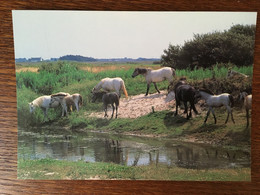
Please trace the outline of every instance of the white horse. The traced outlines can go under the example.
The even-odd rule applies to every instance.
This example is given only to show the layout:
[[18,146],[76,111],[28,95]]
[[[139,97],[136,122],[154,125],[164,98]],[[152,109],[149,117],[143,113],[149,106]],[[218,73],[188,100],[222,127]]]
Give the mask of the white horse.
[[51,95],[51,100],[50,105],[55,102],[58,101],[62,106],[62,115],[63,117],[65,111],[66,115],[67,115],[68,108],[71,111],[73,111],[73,107],[75,107],[77,111],[79,111],[79,107],[82,106],[83,102],[83,99],[81,95],[77,93],[75,94],[70,95],[69,93],[59,92],[61,93],[58,93]]
[[118,95],[120,99],[121,96],[120,89],[121,91],[122,89],[125,95],[127,99],[128,98],[128,94],[123,80],[122,78],[117,77],[115,78],[105,78],[100,81],[92,90],[92,93],[96,93],[97,92],[102,88],[107,92],[115,91]]
[[234,121],[231,107],[233,107],[234,103],[234,101],[233,96],[227,93],[224,93],[219,95],[215,95],[210,91],[206,89],[201,89],[197,92],[196,96],[197,98],[201,98],[205,100],[207,106],[209,106],[209,111],[208,109],[207,115],[204,121],[205,124],[210,113],[211,111],[214,117],[215,123],[216,125],[216,117],[214,112],[213,107],[219,107],[224,106],[227,108],[228,114],[225,124],[226,124],[229,118],[230,113],[231,114],[231,118],[234,124],[236,122]]
[[51,108],[55,108],[59,106],[60,105],[59,101],[53,101],[51,105],[50,102],[51,104],[51,98],[52,100],[51,96],[41,96],[31,102],[29,104],[30,113],[33,113],[36,108],[37,107],[41,108],[44,114],[44,122],[46,117],[48,119],[47,113],[48,115],[48,109]]
[[148,68],[136,68],[133,73],[132,76],[133,78],[139,75],[140,74],[144,76],[146,80],[147,84],[147,89],[145,97],[146,95],[147,97],[149,90],[151,82],[152,84],[153,82],[154,86],[158,93],[160,93],[160,92],[157,87],[156,83],[159,82],[163,82],[161,81],[168,80],[170,84],[171,83],[173,82],[173,76],[177,75],[176,74],[174,69],[169,67],[165,67],[157,70],[153,70]]
[[249,125],[249,110],[253,109],[252,108],[252,95],[248,95],[246,92],[242,92],[241,94],[240,92],[240,101],[241,99],[244,103],[244,107],[246,111],[247,123],[247,128]]

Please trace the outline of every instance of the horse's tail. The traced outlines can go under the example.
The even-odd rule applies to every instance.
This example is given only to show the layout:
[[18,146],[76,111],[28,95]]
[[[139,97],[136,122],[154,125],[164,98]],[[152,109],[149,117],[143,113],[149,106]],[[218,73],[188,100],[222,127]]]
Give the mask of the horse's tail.
[[232,95],[227,96],[229,97],[231,107],[235,106],[234,105],[234,99]]
[[121,86],[126,97],[127,98],[128,98],[128,94],[126,89],[125,86],[124,81],[122,79]]

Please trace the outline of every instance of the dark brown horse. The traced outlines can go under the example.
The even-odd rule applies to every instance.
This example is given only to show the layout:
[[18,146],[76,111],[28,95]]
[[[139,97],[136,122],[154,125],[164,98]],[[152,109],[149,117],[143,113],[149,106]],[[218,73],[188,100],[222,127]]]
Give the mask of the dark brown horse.
[[93,94],[92,98],[92,102],[94,102],[98,99],[102,99],[103,104],[105,113],[104,117],[108,117],[107,112],[107,107],[110,103],[113,109],[112,113],[111,118],[113,118],[115,108],[116,110],[116,114],[115,118],[117,118],[118,112],[119,101],[119,97],[117,93],[115,92],[108,93],[103,91],[99,91],[101,92],[95,92],[91,93]]
[[[197,115],[198,113],[195,106],[196,100],[195,96],[197,91],[191,86],[185,83],[185,81],[181,80],[174,86],[175,97],[176,103],[176,108],[175,117],[178,113],[178,106],[180,106],[180,102],[182,101],[183,102],[185,107],[185,112],[183,113],[187,113],[187,119],[189,119],[192,115],[191,111],[193,108],[193,110]],[[190,112],[188,115],[188,109],[187,102],[191,103],[190,104]]]

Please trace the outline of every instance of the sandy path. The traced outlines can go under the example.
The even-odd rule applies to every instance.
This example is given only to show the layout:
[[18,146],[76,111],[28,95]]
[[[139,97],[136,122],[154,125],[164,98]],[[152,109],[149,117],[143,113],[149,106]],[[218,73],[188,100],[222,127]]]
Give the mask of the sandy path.
[[[175,106],[175,102],[174,100],[167,102],[165,100],[167,91],[161,91],[161,94],[156,93],[154,94],[150,94],[146,97],[145,94],[135,95],[137,96],[130,96],[127,100],[126,98],[122,98],[120,99],[120,103],[118,111],[118,118],[136,118],[147,114],[151,112],[152,112],[152,107],[154,107],[154,110],[157,111],[168,110],[172,110]],[[91,113],[90,116],[95,117],[102,117],[104,116],[104,112],[98,112],[96,113]],[[108,113],[109,117],[111,116],[112,108],[108,108]]]

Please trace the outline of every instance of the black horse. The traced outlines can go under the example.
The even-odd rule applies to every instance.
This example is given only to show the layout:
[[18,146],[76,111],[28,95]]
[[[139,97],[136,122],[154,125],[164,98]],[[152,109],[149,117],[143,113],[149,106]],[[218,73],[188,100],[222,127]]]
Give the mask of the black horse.
[[115,118],[117,118],[118,112],[119,101],[119,97],[117,93],[115,92],[108,93],[103,91],[99,91],[101,92],[95,92],[91,93],[93,94],[92,98],[92,102],[94,102],[98,99],[102,99],[103,104],[105,113],[104,117],[108,117],[107,112],[107,108],[108,104],[112,104],[111,105],[113,109],[111,118],[113,118],[115,108],[116,110],[116,114]]
[[[191,111],[193,108],[193,110],[197,115],[198,113],[196,109],[195,104],[197,100],[196,99],[196,94],[197,92],[195,88],[185,83],[185,81],[181,80],[174,86],[175,97],[176,103],[176,108],[175,117],[178,113],[178,106],[180,106],[180,102],[182,101],[184,103],[185,109],[184,113],[187,113],[187,119],[189,119],[192,115]],[[188,115],[188,109],[187,102],[191,103],[190,104],[190,112]]]

